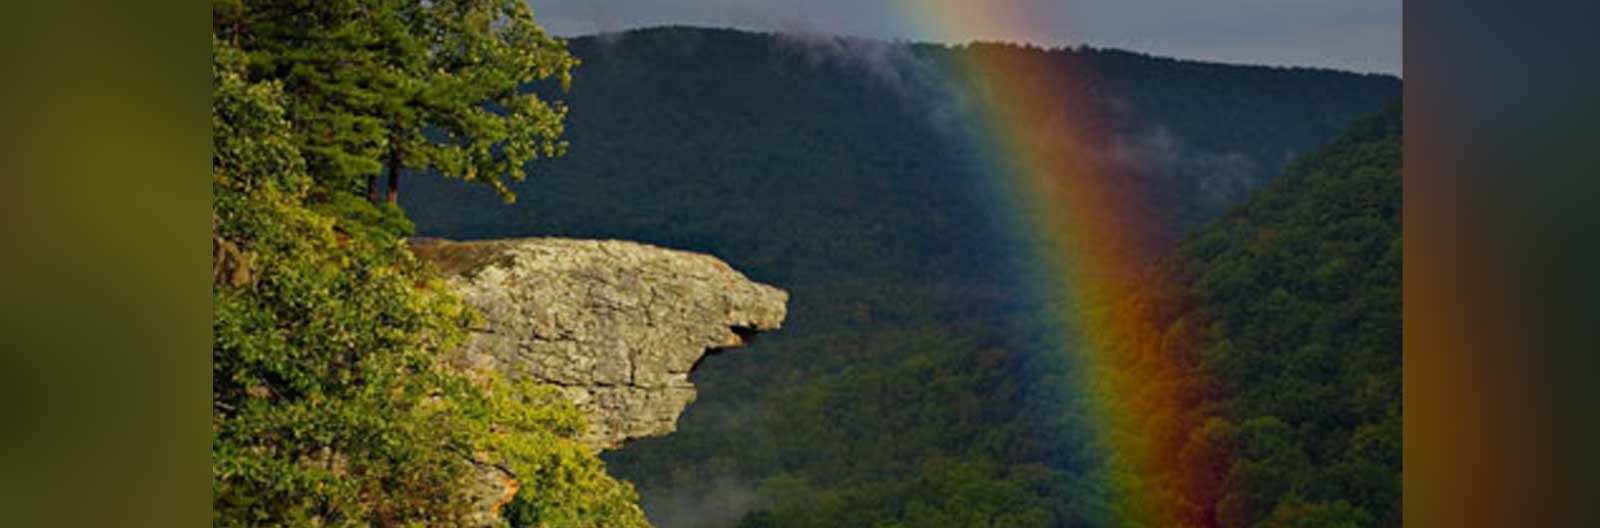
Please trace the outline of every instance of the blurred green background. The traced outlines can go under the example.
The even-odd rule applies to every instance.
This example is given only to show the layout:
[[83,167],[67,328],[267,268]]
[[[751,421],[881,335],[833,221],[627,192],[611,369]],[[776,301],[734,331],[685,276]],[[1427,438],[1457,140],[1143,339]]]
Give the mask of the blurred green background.
[[0,428],[0,505],[6,526],[170,526],[206,524],[208,415],[208,183],[205,179],[208,129],[204,12],[199,2],[92,3],[9,3],[0,10],[0,35],[5,35],[4,114],[0,161],[0,276]]

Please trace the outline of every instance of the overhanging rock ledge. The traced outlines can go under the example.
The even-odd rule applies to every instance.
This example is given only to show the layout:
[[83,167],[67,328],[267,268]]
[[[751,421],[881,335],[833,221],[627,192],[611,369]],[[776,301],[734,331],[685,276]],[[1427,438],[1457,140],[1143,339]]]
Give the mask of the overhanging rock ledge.
[[754,333],[778,329],[786,317],[787,291],[752,281],[717,258],[706,255],[625,241],[531,238],[461,242],[418,238],[411,242],[414,253],[438,266],[451,288],[484,317],[452,360],[471,370],[494,369],[514,377],[526,376],[558,386],[586,416],[589,426],[583,442],[598,450],[614,448],[631,439],[661,435],[675,431],[677,418],[697,394],[688,374],[701,359],[715,350],[744,345]]

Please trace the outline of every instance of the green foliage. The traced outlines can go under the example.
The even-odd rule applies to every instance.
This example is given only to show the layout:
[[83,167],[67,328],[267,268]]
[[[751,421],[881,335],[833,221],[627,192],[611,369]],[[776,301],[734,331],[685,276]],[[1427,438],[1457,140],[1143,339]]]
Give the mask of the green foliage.
[[510,382],[494,380],[488,389],[490,414],[474,434],[480,439],[476,449],[495,453],[518,478],[520,487],[515,498],[501,513],[512,526],[623,528],[648,526],[637,503],[638,497],[631,485],[611,478],[600,461],[577,438],[586,429],[580,414],[570,401],[555,388],[526,381]]
[[1398,102],[1382,112],[1356,121],[1344,135],[1291,165],[1282,179],[1184,242],[1160,271],[1184,291],[1186,308],[1168,315],[1165,325],[1200,320],[1210,323],[1201,374],[1221,381],[1223,394],[1203,432],[1191,438],[1231,449],[1232,465],[1220,469],[1224,493],[1216,503],[1216,520],[1223,526],[1399,526],[1401,458],[1401,111]]
[[337,193],[312,203],[311,207],[321,214],[336,220],[336,227],[339,231],[379,241],[387,240],[391,241],[415,235],[415,226],[397,205],[385,204],[374,204],[364,198],[348,193]]
[[376,175],[388,170],[393,194],[400,170],[419,169],[489,185],[509,201],[513,197],[504,183],[523,179],[528,161],[559,155],[567,146],[561,139],[565,106],[524,90],[528,84],[553,78],[565,90],[577,61],[567,53],[563,42],[547,36],[535,22],[530,8],[522,0],[336,0],[309,2],[290,0],[219,0],[213,4],[212,34],[241,50],[246,59],[241,74],[249,81],[276,80],[290,101],[286,112],[292,138],[307,159],[309,172],[326,191],[361,193]]
[[[412,255],[401,239],[413,229],[396,206],[373,206],[350,192],[318,192],[343,158],[327,154],[350,145],[318,142],[296,126],[321,127],[349,116],[297,123],[293,118],[308,105],[357,104],[362,94],[329,91],[310,103],[287,92],[297,83],[255,77],[253,62],[262,59],[214,35],[212,72],[214,304],[212,444],[213,525],[220,526],[453,526],[475,513],[466,490],[476,464],[503,463],[522,483],[511,518],[532,526],[645,526],[631,487],[606,475],[602,463],[576,440],[585,427],[580,414],[553,389],[488,379],[483,387],[445,366],[439,355],[462,341],[473,314],[448,292],[435,273]],[[270,41],[273,50],[303,58],[327,50],[295,40]],[[397,9],[397,4],[328,2],[325,9]],[[270,20],[276,24],[329,22],[288,18]],[[287,13],[255,13],[254,23]]]
[[442,523],[461,515],[460,502],[451,496],[463,462],[456,450],[471,440],[454,427],[461,417],[421,403],[438,394],[450,399],[471,391],[460,380],[432,368],[433,353],[460,340],[465,312],[435,284],[420,284],[423,269],[396,240],[341,236],[333,220],[303,205],[311,183],[289,133],[277,85],[246,82],[237,72],[238,53],[214,40],[213,157],[214,234],[221,243],[238,245],[251,272],[248,283],[214,288],[213,405],[213,468],[214,524],[227,525],[389,522],[395,520]]

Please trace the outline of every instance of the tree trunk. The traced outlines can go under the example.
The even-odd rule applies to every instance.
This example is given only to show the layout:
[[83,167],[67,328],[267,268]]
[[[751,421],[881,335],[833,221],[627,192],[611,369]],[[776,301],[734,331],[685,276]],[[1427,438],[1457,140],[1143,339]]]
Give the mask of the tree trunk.
[[398,197],[398,184],[399,186],[398,171],[399,167],[396,165],[391,165],[388,181],[388,185],[386,199],[386,203],[392,205],[397,205]]
[[392,205],[397,205],[399,188],[399,174],[401,167],[401,161],[399,149],[398,134],[391,129],[391,137],[388,164],[388,182],[386,199],[386,203]]
[[368,180],[367,195],[369,202],[375,205],[378,203],[378,179],[377,175],[370,175]]

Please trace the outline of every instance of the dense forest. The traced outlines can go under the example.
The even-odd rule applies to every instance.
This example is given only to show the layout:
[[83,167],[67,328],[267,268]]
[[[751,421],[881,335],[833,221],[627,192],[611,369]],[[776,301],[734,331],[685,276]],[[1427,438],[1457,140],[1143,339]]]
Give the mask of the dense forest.
[[1294,162],[1279,180],[1187,238],[1151,272],[1150,283],[1166,287],[1147,289],[1117,303],[1118,317],[1146,325],[1139,334],[1160,339],[1119,343],[1120,362],[1130,365],[1153,361],[1180,366],[1182,379],[1163,382],[1190,389],[1193,399],[1181,430],[1166,447],[1168,457],[1182,465],[1192,509],[1185,518],[1192,524],[1228,526],[1400,526],[1401,502],[1401,107],[1396,103],[1376,114],[1361,119],[1328,145]]
[[1227,473],[1219,513],[1227,524],[1246,525],[1266,517],[1273,526],[1398,526],[1401,521],[1401,270],[1402,266],[1401,109],[1398,104],[1359,122],[1330,145],[1295,163],[1281,180],[1183,245],[1170,272],[1188,284],[1198,305],[1214,323],[1215,344],[1204,353],[1205,367],[1226,383],[1220,431],[1230,431],[1239,458]]
[[1317,70],[1217,65],[1090,48],[1046,49],[1000,44],[954,47],[665,27],[572,40],[568,50],[579,59],[570,94],[543,83],[536,93],[566,103],[567,155],[531,165],[527,183],[507,182],[516,203],[490,208],[496,189],[435,178],[417,178],[398,199],[422,235],[465,239],[545,235],[628,239],[715,254],[755,278],[793,292],[787,327],[746,349],[710,358],[693,375],[702,393],[671,436],[641,441],[604,456],[612,473],[637,485],[646,515],[661,526],[1080,526],[1114,522],[1114,499],[1098,479],[1092,426],[1070,387],[1074,367],[1058,352],[1070,343],[1046,330],[1032,286],[1018,280],[1023,252],[996,212],[956,63],[964,52],[1018,53],[1077,72],[1084,81],[1068,94],[1096,116],[1097,149],[1150,181],[1175,253],[1154,272],[1173,274],[1187,303],[1218,321],[1204,366],[1226,382],[1227,398],[1203,409],[1240,456],[1224,475],[1231,493],[1215,509],[1228,525],[1365,525],[1398,523],[1398,300],[1398,159],[1397,126],[1373,120],[1319,151],[1350,123],[1400,95],[1398,78]]

